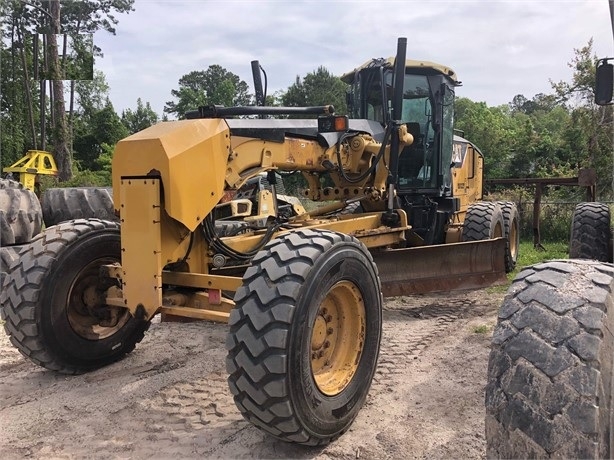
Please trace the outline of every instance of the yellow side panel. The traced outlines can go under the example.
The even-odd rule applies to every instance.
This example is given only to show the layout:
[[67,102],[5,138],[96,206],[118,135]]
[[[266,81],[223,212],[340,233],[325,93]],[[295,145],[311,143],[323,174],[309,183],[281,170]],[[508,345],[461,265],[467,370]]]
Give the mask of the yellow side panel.
[[460,149],[464,146],[466,153],[463,157],[462,165],[452,167],[452,175],[453,195],[460,200],[460,210],[457,214],[461,222],[464,220],[464,216],[469,205],[477,201],[482,199],[483,191],[483,156],[469,144],[455,143],[454,148],[460,156]]
[[226,166],[230,148],[229,128],[223,119],[198,119],[160,123],[120,141],[116,147],[113,159],[113,186],[115,208],[120,209],[119,185],[122,177],[161,176],[165,210],[173,218],[184,224],[192,232],[199,223],[214,207],[223,195]]
[[121,180],[118,189],[121,201],[120,206],[121,210],[122,284],[123,296],[126,306],[136,317],[150,319],[162,305],[162,288],[161,233],[160,180],[156,178],[147,179],[139,178]]

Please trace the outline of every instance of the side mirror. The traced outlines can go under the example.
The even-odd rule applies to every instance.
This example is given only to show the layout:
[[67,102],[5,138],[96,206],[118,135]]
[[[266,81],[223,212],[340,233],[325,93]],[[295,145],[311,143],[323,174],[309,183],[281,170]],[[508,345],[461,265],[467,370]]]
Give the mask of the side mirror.
[[606,58],[598,61],[596,70],[595,103],[599,105],[607,105],[612,104],[614,83],[614,65],[607,62],[613,58]]

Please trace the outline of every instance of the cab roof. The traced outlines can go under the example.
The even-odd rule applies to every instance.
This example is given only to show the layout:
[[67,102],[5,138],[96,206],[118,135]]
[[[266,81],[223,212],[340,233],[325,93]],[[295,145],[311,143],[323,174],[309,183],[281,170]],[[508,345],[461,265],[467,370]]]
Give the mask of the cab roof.
[[[461,84],[455,72],[449,67],[429,61],[406,60],[406,69],[431,69],[450,78],[457,86]],[[371,59],[353,70],[344,74],[339,78],[346,83],[352,84],[354,80],[356,72],[369,67],[383,66],[393,68],[395,59],[393,56],[386,59],[381,58],[377,59]]]

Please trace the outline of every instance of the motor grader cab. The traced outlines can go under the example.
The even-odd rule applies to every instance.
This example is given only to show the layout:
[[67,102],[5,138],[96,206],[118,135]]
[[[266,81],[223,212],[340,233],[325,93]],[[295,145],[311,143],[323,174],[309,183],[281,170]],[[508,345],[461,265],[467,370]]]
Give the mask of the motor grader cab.
[[[478,241],[410,247],[409,241],[429,238],[429,231],[413,230],[407,215],[418,211],[403,204],[400,188],[438,191],[427,197],[438,205],[419,208],[436,214],[458,208],[448,195],[452,177],[431,159],[424,160],[434,169],[400,185],[398,170],[405,167],[403,151],[417,141],[425,159],[430,142],[452,144],[452,132],[437,126],[437,112],[413,136],[401,116],[406,39],[399,39],[393,86],[393,116],[384,122],[335,116],[330,106],[305,108],[253,107],[204,107],[190,114],[186,120],[160,123],[118,142],[113,159],[113,194],[120,222],[91,219],[73,220],[46,229],[19,253],[19,261],[9,269],[2,295],[2,318],[11,341],[27,358],[44,367],[68,374],[89,371],[117,360],[136,347],[156,314],[229,322],[226,366],[235,403],[246,419],[279,439],[310,445],[326,444],[347,430],[365,401],[376,367],[382,328],[382,294],[394,294],[408,287],[418,289],[439,280],[443,290],[463,282],[469,274],[479,285],[503,277],[503,245],[501,220],[486,212],[474,223]],[[269,177],[275,171],[299,171],[309,183],[305,195],[317,202],[331,202],[308,211],[289,199],[280,214],[275,188],[256,187],[257,202],[242,198],[240,191],[264,173]],[[318,120],[235,118],[240,115],[320,113]],[[352,215],[336,213],[352,201],[360,202],[363,210]]]
[[[397,195],[400,207],[408,213],[413,235],[411,245],[438,244],[460,240],[460,226],[469,205],[482,198],[483,155],[474,145],[454,133],[454,88],[460,85],[456,73],[448,67],[428,61],[406,60],[405,65],[402,106],[400,118],[414,138],[414,142],[402,149],[399,159]],[[344,75],[340,78],[351,86],[348,95],[349,112],[352,117],[379,121],[383,124],[390,123],[393,93],[394,69],[394,58],[382,59],[372,59],[353,71]],[[368,210],[372,205],[365,203]]]

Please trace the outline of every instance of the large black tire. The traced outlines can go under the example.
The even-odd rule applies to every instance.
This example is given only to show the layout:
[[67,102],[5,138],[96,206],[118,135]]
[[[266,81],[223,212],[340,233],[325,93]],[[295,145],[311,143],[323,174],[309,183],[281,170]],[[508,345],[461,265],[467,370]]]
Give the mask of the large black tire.
[[505,268],[507,273],[512,272],[516,266],[520,241],[519,222],[519,216],[516,204],[514,202],[504,201],[498,201],[497,203],[502,211],[504,226],[504,236],[506,240],[505,261]]
[[584,459],[611,458],[613,412],[612,401],[614,350],[614,266],[593,261],[563,260],[540,264],[523,270],[510,287],[499,312],[498,323],[494,333],[488,368],[485,427],[488,458],[580,458]]
[[570,258],[598,260],[604,262],[612,262],[613,257],[611,244],[612,238],[612,234],[610,218],[610,209],[608,205],[604,203],[588,202],[577,204],[573,215],[571,228],[570,247]]
[[309,445],[325,444],[336,438],[348,429],[365,401],[376,368],[382,328],[382,294],[377,268],[366,247],[349,235],[321,230],[299,230],[275,239],[256,255],[243,278],[243,284],[235,296],[236,307],[230,314],[230,329],[227,339],[228,354],[226,363],[229,374],[228,382],[236,404],[245,418],[256,426],[282,440]]
[[50,188],[44,191],[41,199],[44,222],[47,227],[71,220],[85,218],[97,218],[110,221],[117,221],[118,219],[115,213],[111,187],[74,187],[72,188]]
[[470,205],[467,210],[463,226],[462,237],[462,241],[477,241],[495,238],[504,236],[504,222],[502,210],[498,204],[493,202],[475,202]]
[[4,285],[4,281],[6,273],[13,264],[18,259],[18,255],[20,251],[23,247],[22,245],[15,245],[11,246],[6,246],[0,247],[0,291]]
[[104,290],[112,286],[113,281],[99,279],[99,269],[101,265],[119,262],[121,248],[119,227],[117,223],[93,219],[67,222],[45,230],[20,252],[19,261],[10,268],[0,298],[1,314],[6,332],[14,346],[25,356],[42,367],[68,374],[77,374],[95,369],[115,361],[134,349],[148,327],[149,322],[137,320],[125,309],[103,305],[97,300]]
[[6,179],[0,179],[0,245],[5,246],[17,244],[23,244],[28,242],[41,231],[42,225],[42,213],[41,206],[35,194],[31,191],[25,188],[18,182]]

